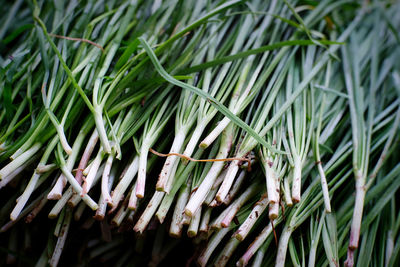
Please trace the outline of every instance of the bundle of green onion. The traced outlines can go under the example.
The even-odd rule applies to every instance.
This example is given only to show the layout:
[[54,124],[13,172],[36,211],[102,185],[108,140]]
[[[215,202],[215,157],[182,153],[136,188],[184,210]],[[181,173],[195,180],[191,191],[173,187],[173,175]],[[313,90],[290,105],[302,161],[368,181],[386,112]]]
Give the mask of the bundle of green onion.
[[0,8],[6,16],[0,17],[0,191],[0,245],[1,263],[36,266],[78,264],[147,265],[154,266],[162,263],[175,265],[256,266],[355,266],[398,266],[400,259],[400,219],[398,201],[400,182],[399,126],[400,122],[400,21],[400,4],[394,1],[299,1],[295,0],[167,1],[70,1],[5,1]]

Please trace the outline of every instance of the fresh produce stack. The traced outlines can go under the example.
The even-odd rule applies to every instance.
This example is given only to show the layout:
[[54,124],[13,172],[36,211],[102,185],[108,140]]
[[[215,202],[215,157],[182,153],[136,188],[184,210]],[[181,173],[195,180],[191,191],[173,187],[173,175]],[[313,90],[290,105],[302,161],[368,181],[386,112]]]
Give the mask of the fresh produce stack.
[[400,216],[398,202],[400,182],[400,16],[400,4],[395,1],[228,1],[93,1],[28,1],[5,1],[0,8],[5,15],[0,20],[0,106],[0,244],[1,264],[42,266],[101,264],[117,266],[168,265],[263,266],[398,266],[400,258]]

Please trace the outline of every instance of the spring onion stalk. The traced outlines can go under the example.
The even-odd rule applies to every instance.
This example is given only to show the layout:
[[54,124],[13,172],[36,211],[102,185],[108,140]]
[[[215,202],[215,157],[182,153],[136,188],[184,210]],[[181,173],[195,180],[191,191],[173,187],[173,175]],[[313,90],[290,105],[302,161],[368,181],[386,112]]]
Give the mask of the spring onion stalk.
[[38,156],[37,154],[36,156],[34,156],[25,162],[24,164],[17,168],[12,172],[5,178],[1,180],[0,181],[0,189],[7,185],[9,183],[23,171],[34,162],[37,160]]
[[[282,179],[281,174],[286,172],[286,165],[283,165],[282,156],[272,153],[264,148],[260,151],[260,156],[262,160],[262,165],[265,173],[266,179],[267,190],[269,205],[269,216],[270,220],[278,218],[279,208],[279,204],[281,200],[280,196],[281,190],[281,181]],[[275,127],[273,129],[271,138],[274,145],[279,149],[281,148],[282,140],[282,136],[283,128],[281,123]],[[288,202],[287,205],[291,205],[291,202]]]
[[[101,194],[98,202],[96,203],[100,206],[99,207],[96,211],[96,213],[93,218],[94,218],[99,221],[104,219],[109,202],[107,202],[104,198],[103,194]],[[115,178],[116,174],[116,168],[115,167],[111,169],[110,175],[108,181],[108,189],[111,190],[111,188],[114,183]]]
[[[10,215],[11,220],[15,220],[16,219],[28,200],[33,191],[41,176],[35,170],[30,180],[23,193],[18,199],[17,203]],[[53,150],[56,145],[57,141],[57,139],[53,139],[52,141],[46,149],[46,151],[44,152],[39,164],[46,164],[47,161],[51,151]]]
[[183,226],[183,221],[184,217],[183,216],[184,212],[183,211],[189,197],[190,193],[191,184],[191,180],[189,180],[187,184],[181,187],[177,200],[173,214],[171,225],[169,230],[169,234],[174,237],[180,237],[181,235],[182,230]]
[[313,149],[318,170],[321,180],[321,185],[324,197],[324,201],[326,212],[330,213],[331,211],[331,207],[329,194],[329,190],[327,185],[326,176],[323,169],[319,150],[319,143],[318,141],[321,129],[322,121],[322,117],[323,105],[325,100],[325,96],[323,95],[322,99],[321,108],[317,130],[315,136],[314,145],[314,149]]
[[[117,226],[120,226],[122,222],[128,214],[130,211],[127,206],[127,201],[124,201],[124,202],[119,209],[115,215],[112,220],[112,223]],[[128,195],[126,199],[127,200],[128,200],[130,196]]]
[[209,242],[208,243],[206,249],[202,252],[197,261],[197,263],[201,266],[206,266],[207,263],[212,254],[217,246],[228,232],[232,229],[229,228],[225,228],[218,230],[218,231],[216,234],[215,233]]
[[[68,201],[67,203],[70,207],[74,207],[78,205],[82,198],[81,196],[75,193]],[[93,185],[95,185],[98,183],[102,176],[103,170],[104,172],[105,164],[102,164],[99,168],[97,173],[95,177],[94,178]]]
[[[156,216],[161,223],[163,222],[174,200],[175,195],[179,191],[181,187],[187,180],[190,176],[193,169],[196,165],[196,162],[190,162],[187,166],[183,164],[180,164],[175,176],[174,186],[171,188],[170,193],[165,196],[162,201],[158,210],[157,211]],[[200,149],[198,149],[194,156],[196,158],[200,158],[204,151]],[[192,184],[192,193],[190,197],[192,197],[193,193],[193,186],[196,186],[196,179]],[[211,151],[209,155],[214,155]]]
[[191,219],[190,222],[187,232],[188,237],[190,237],[192,238],[196,236],[198,232],[201,218],[202,211],[202,207],[199,208],[199,209]]
[[[246,171],[244,171],[242,170],[239,174],[236,180],[228,194],[223,202],[225,205],[229,205],[236,196],[239,191],[241,188],[246,178]],[[215,199],[214,201],[216,202]]]
[[[202,204],[204,201],[208,193],[218,176],[218,175],[222,170],[224,163],[222,162],[214,162],[211,168],[199,186],[196,191],[191,197],[188,202],[185,208],[185,214],[191,217]],[[234,127],[232,126],[226,130],[222,136],[220,147],[216,158],[219,159],[227,158],[227,156],[230,150],[234,133]]]
[[337,228],[336,219],[334,214],[326,214],[325,219],[322,230],[322,239],[327,257],[328,258],[329,266],[334,266],[337,264],[338,260],[338,249],[337,244],[338,246],[337,233]]
[[272,232],[273,230],[272,223],[275,225],[278,225],[279,219],[275,219],[273,222],[268,224],[256,238],[255,240],[250,246],[245,253],[239,260],[236,265],[239,266],[246,266],[255,253],[262,245],[268,237]]
[[256,203],[251,212],[244,222],[240,226],[238,230],[234,233],[234,236],[237,240],[242,241],[246,238],[252,228],[264,211],[269,203],[269,200],[266,193],[264,193],[261,197]]
[[22,165],[30,158],[41,148],[41,144],[39,143],[37,143],[28,150],[22,154],[11,162],[5,166],[0,170],[0,179],[6,178],[9,175],[19,167]]
[[[355,179],[356,194],[355,199],[355,204],[351,227],[348,254],[345,266],[354,266],[354,250],[358,248],[364,201],[366,190],[365,186],[368,173],[369,154],[370,150],[374,115],[375,111],[376,85],[377,81],[375,72],[377,67],[377,41],[375,41],[372,48],[373,50],[371,61],[370,95],[368,103],[368,117],[366,121],[363,114],[365,102],[363,98],[362,91],[357,88],[360,86],[360,72],[361,70],[359,60],[356,53],[350,60],[346,59],[343,62],[344,73],[346,85],[349,98],[350,114],[352,129],[352,139],[354,148],[353,153],[353,168]],[[349,55],[349,49],[341,49],[344,57]],[[355,52],[354,40],[350,49]],[[346,73],[351,67],[354,68],[352,73]],[[378,26],[373,29],[378,32]]]
[[79,221],[80,220],[82,216],[84,211],[85,211],[86,205],[84,202],[81,202],[77,207],[74,213],[73,217],[75,221]]
[[[287,112],[287,126],[290,151],[293,159],[293,165],[292,194],[292,201],[295,203],[299,202],[301,197],[302,166],[308,151],[311,139],[311,131],[314,127],[312,110],[310,111],[308,107],[313,105],[313,93],[311,90],[310,94],[305,90],[300,98],[298,97],[292,107]],[[296,88],[298,85],[298,71],[294,68],[290,68],[287,88],[287,98],[289,98],[291,88]],[[313,58],[312,52],[308,53],[312,49],[308,49],[306,58],[304,63],[306,66],[310,64],[309,61],[310,61],[309,57]],[[307,116],[312,118],[307,126]],[[312,101],[308,102],[309,98]]]
[[[181,94],[178,103],[175,121],[175,136],[172,144],[169,153],[181,153],[183,149],[185,140],[190,130],[196,121],[198,110],[199,100],[198,102],[197,96],[189,91],[185,90]],[[178,162],[178,157],[172,155],[167,157],[159,176],[156,186],[157,190],[169,193],[170,186],[167,186],[172,183],[176,170]],[[179,64],[182,67],[186,62],[186,51],[190,51],[189,49],[194,47],[194,46],[200,37],[202,32],[193,38],[187,46],[181,57],[177,61],[175,65]],[[200,54],[192,60],[191,64],[196,64],[201,58],[202,53],[198,53]],[[192,78],[189,82],[193,82]]]
[[139,161],[139,157],[135,156],[132,160],[130,164],[127,166],[129,166],[123,174],[124,174],[120,179],[117,185],[114,189],[112,193],[112,205],[113,207],[117,207],[123,196],[123,195],[134,177],[136,174],[138,170]]
[[245,203],[253,196],[257,193],[257,190],[259,186],[256,182],[250,186],[242,193],[240,197],[239,197],[230,205],[228,206],[229,210],[226,214],[222,219],[220,223],[222,227],[229,227],[233,219],[236,214]]
[[61,256],[66,239],[67,238],[71,222],[72,216],[72,211],[68,210],[64,219],[63,225],[61,229],[60,230],[60,234],[58,237],[56,245],[54,249],[54,251],[50,260],[49,261],[50,266],[57,266]]
[[261,267],[263,262],[264,257],[269,244],[271,242],[272,238],[272,236],[270,236],[264,243],[261,247],[257,252],[252,264],[252,267]]
[[[86,135],[85,131],[80,131],[80,132],[75,141],[72,147],[72,151],[67,160],[66,165],[69,171],[72,171],[72,169],[78,156],[79,150],[83,142]],[[66,184],[66,178],[62,175],[60,175],[57,180],[56,183],[50,192],[49,191],[48,199],[52,199],[55,200],[61,198],[62,192]]]
[[218,266],[226,266],[230,258],[234,252],[237,247],[240,243],[236,238],[231,238],[227,244],[225,246],[222,251],[219,255],[215,261],[215,265]]
[[[142,144],[140,149],[139,166],[138,174],[137,183],[135,191],[136,197],[140,198],[144,197],[145,186],[147,165],[147,157],[149,150],[153,145],[171,116],[174,110],[174,109],[169,108],[170,104],[171,98],[168,98],[160,108],[161,109],[157,110],[153,118],[146,122],[144,131]],[[175,149],[173,153],[176,153]],[[174,163],[170,163],[169,165]]]
[[219,186],[222,182],[226,174],[226,169],[223,169],[217,178],[210,190],[204,202],[205,205],[211,206],[211,203],[213,203],[217,204],[214,198]]
[[309,253],[308,266],[315,266],[316,262],[316,256],[318,245],[325,219],[325,213],[323,213],[320,219],[320,223],[318,225],[314,225],[314,220],[311,220],[312,225],[310,225],[310,233],[311,239],[310,237],[311,242],[310,247],[311,245],[311,249]]
[[135,232],[143,233],[143,232],[147,226],[151,219],[151,218],[160,204],[165,194],[166,193],[162,192],[156,191],[147,206],[145,210],[142,214],[138,221],[133,228]]
[[57,218],[57,217],[63,209],[65,205],[66,205],[68,201],[73,195],[73,190],[71,185],[63,194],[61,198],[59,199],[50,211],[48,215],[48,218],[52,219]]
[[92,163],[89,171],[86,177],[82,186],[82,191],[81,195],[83,196],[87,194],[91,188],[97,174],[102,161],[104,156],[103,148],[101,146],[95,158]]

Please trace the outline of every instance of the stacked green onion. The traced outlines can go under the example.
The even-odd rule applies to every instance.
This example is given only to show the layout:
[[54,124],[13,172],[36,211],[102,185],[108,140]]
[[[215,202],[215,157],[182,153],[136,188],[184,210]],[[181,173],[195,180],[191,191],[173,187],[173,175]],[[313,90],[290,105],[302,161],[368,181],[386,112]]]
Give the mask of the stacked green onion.
[[262,1],[258,0],[240,1],[134,1],[70,1],[5,1],[0,8],[6,16],[0,17],[0,255],[0,263],[39,266],[90,264],[156,266],[162,263],[171,265],[260,266],[397,266],[400,261],[400,216],[398,204],[400,181],[400,16],[400,4],[394,1]]

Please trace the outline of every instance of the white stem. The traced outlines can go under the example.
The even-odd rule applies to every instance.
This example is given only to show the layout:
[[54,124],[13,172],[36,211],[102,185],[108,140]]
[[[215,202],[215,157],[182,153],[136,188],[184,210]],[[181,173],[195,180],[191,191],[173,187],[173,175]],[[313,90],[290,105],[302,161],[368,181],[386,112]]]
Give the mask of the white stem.
[[126,202],[125,205],[122,205],[112,220],[112,223],[117,226],[120,226],[123,220],[127,215],[130,211],[126,206]]
[[171,197],[171,195],[166,195],[163,200],[156,214],[156,216],[160,223],[163,223],[166,216],[171,206],[173,201],[174,201],[174,197]]
[[132,188],[132,193],[131,193],[128,205],[128,209],[132,210],[133,211],[137,209],[137,204],[138,198],[136,194],[135,194],[137,186],[137,179]]
[[237,247],[240,243],[240,241],[235,238],[231,238],[223,249],[222,251],[216,260],[214,266],[223,267],[227,264],[230,258]]
[[171,175],[168,180],[164,191],[165,191],[166,194],[169,194],[173,186],[174,182],[176,178],[175,174],[179,164],[179,160],[175,161],[171,171]]
[[[175,174],[176,173],[172,173],[173,165],[174,167],[175,163],[179,158],[178,156],[168,156],[165,162],[161,171],[156,185],[156,189],[159,191],[165,191],[166,186],[169,178],[170,180]],[[175,136],[174,140],[169,153],[180,153],[185,139],[186,133],[186,131],[182,130],[183,131],[178,131]]]
[[277,191],[276,182],[276,175],[272,167],[273,166],[273,162],[269,159],[267,159],[265,163],[264,161],[264,167],[265,171],[268,197],[270,202],[273,203],[277,203],[279,200],[279,196]]
[[55,170],[53,169],[57,168],[56,164],[53,163],[44,165],[44,164],[39,163],[36,169],[36,172],[40,174],[43,174],[50,171]]
[[264,211],[268,205],[268,201],[267,194],[264,194],[258,202],[256,203],[251,212],[244,222],[241,225],[234,235],[236,239],[240,240],[238,241],[243,241],[247,236],[254,225],[257,221],[259,217]]
[[104,148],[105,153],[109,154],[110,152],[111,154],[111,147],[108,139],[107,134],[105,130],[104,123],[102,117],[102,113],[100,105],[99,107],[98,105],[95,109],[94,117],[97,131],[103,148]]
[[114,207],[118,206],[119,203],[123,197],[123,195],[133,179],[136,174],[138,170],[139,162],[139,157],[135,156],[125,173],[114,190],[112,194],[112,206]]
[[216,198],[217,202],[221,202],[220,203],[224,201],[231,187],[237,173],[239,169],[239,165],[238,165],[240,161],[239,160],[235,160],[233,161],[232,161],[228,169],[228,171],[226,176],[224,180],[217,193]]
[[[61,166],[61,169],[63,173],[66,177],[68,181],[72,186],[75,192],[80,195],[82,194],[82,188],[79,184],[75,179],[73,175],[70,173],[66,167],[67,166]],[[96,210],[98,207],[97,203],[86,194],[82,197],[82,199],[92,210]]]
[[365,190],[365,180],[362,176],[362,174],[360,170],[356,175],[356,189],[355,202],[352,221],[351,228],[349,246],[349,250],[354,250],[359,247],[358,246],[360,233],[363,210],[364,200],[366,191]]
[[[102,194],[101,193],[98,204],[99,206],[99,207],[96,211],[96,213],[94,217],[97,220],[102,220],[104,219],[108,203],[105,200]],[[110,175],[109,177],[108,186],[110,192],[110,188],[111,188],[114,181],[115,180],[116,172],[117,171],[113,170]]]
[[[79,150],[86,135],[81,131],[75,141],[73,145],[72,152],[68,157],[66,164],[67,169],[71,172],[76,161],[79,151]],[[56,200],[60,199],[65,186],[67,182],[67,181],[63,174],[61,174],[58,178],[55,185],[54,185],[52,189],[49,193],[47,197],[49,199]]]
[[58,178],[52,189],[47,196],[47,199],[52,200],[58,200],[61,198],[62,194],[62,192],[66,184],[66,179],[62,173]]
[[228,227],[235,216],[242,206],[253,196],[257,193],[257,188],[259,185],[255,183],[254,183],[249,187],[247,188],[245,192],[244,192],[228,207],[229,211],[228,212],[221,222],[221,226],[225,228]]
[[61,211],[64,207],[73,194],[72,186],[70,186],[64,193],[62,196],[56,203],[52,209],[49,213],[48,218],[52,219],[56,218]]
[[86,167],[82,172],[83,176],[84,176],[86,177],[89,173],[94,161],[93,159]]
[[189,225],[191,221],[191,217],[188,216],[182,212],[182,218],[181,222],[183,225],[187,225],[187,226]]
[[269,217],[272,221],[272,219],[276,219],[278,217],[279,213],[279,203],[270,203],[269,206]]
[[214,219],[210,224],[211,229],[218,230],[216,229],[221,229],[222,227],[221,223],[223,219],[227,216],[230,210],[230,206],[228,207],[226,207],[225,210],[222,211],[217,218]]
[[37,159],[37,155],[36,155],[17,168],[4,178],[2,179],[0,179],[0,189],[7,185],[10,181],[11,181],[19,174],[26,169],[26,167],[30,165],[31,163]]
[[108,157],[103,171],[101,185],[101,194],[103,197],[104,201],[108,202],[106,203],[110,203],[112,202],[111,197],[109,191],[110,191],[109,186],[109,178],[114,156],[112,152]]
[[206,205],[211,206],[213,205],[210,203],[214,203],[213,198],[214,199],[216,194],[219,187],[226,175],[227,171],[227,169],[223,169],[213,184],[206,197],[206,198],[203,203]]
[[285,227],[281,234],[281,236],[279,240],[279,243],[275,267],[284,267],[285,265],[286,254],[288,245],[292,232],[289,227]]
[[1,169],[0,172],[0,180],[4,179],[19,167],[21,166],[32,157],[33,157],[43,144],[37,143],[20,155]]
[[176,237],[180,237],[182,232],[183,224],[182,220],[183,218],[183,212],[184,208],[187,203],[190,193],[191,182],[189,182],[189,184],[183,187],[180,191],[176,204],[174,211],[170,228],[169,232],[171,236]]
[[191,220],[187,231],[187,235],[192,238],[196,236],[198,232],[201,216],[201,208],[202,210],[201,206],[198,211],[198,212],[195,213]]
[[286,205],[290,207],[293,206],[293,202],[292,202],[290,189],[288,177],[285,177],[284,180],[284,197]]
[[200,233],[201,232],[208,232],[209,230],[209,225],[210,219],[212,208],[205,208],[207,209],[203,212],[199,228]]
[[[190,157],[191,157],[196,146],[201,136],[202,135],[207,124],[206,125],[206,120],[202,120],[202,121],[198,123],[194,131],[193,132],[191,137],[183,153],[185,156]],[[188,160],[184,159],[182,160],[186,165],[188,162]]]
[[245,180],[246,172],[247,171],[241,171],[231,189],[223,202],[225,205],[229,205],[241,188],[241,186]]
[[[77,194],[75,194],[69,199],[68,204],[70,207],[74,207],[78,205],[78,204],[81,200],[81,196]],[[105,165],[106,164],[104,164],[100,166],[97,173],[95,177],[92,185],[96,185],[100,179],[100,178],[102,175]]]
[[302,166],[300,158],[297,156],[295,156],[294,159],[293,181],[292,186],[292,201],[296,203],[300,202],[301,198],[301,175],[302,169],[301,171]]
[[61,145],[66,153],[69,155],[72,153],[72,149],[68,143],[68,142],[65,135],[63,126],[59,125],[58,125],[55,127],[58,134]]
[[98,134],[96,129],[95,129],[89,139],[79,162],[75,177],[79,183],[82,183],[82,176],[84,175],[86,176],[88,171],[82,170],[90,166],[87,166],[88,162],[90,158],[98,140]]
[[224,117],[213,130],[200,144],[200,147],[204,149],[211,145],[220,135],[225,128],[227,127],[230,122],[230,119],[226,117]]
[[[248,248],[244,255],[240,258],[236,265],[239,266],[246,266],[252,257],[259,249],[264,243],[265,241],[272,232],[273,230],[272,225],[273,224],[269,223],[256,238],[251,244]],[[274,220],[274,224],[275,226],[275,222]]]
[[192,217],[193,215],[202,204],[214,183],[218,175],[222,169],[224,165],[224,162],[214,162],[212,166],[204,179],[193,195],[191,197],[188,203],[185,208],[185,212],[188,216]]
[[209,259],[211,255],[215,250],[218,245],[222,240],[224,237],[230,230],[229,228],[225,228],[220,230],[213,235],[211,239],[208,243],[206,248],[201,254],[198,259],[198,264],[202,267],[206,266]]
[[145,210],[142,214],[140,218],[134,227],[134,231],[142,233],[145,229],[150,221],[157,208],[161,202],[165,194],[165,192],[156,191],[147,206]]
[[137,198],[143,198],[144,196],[146,179],[147,161],[148,153],[150,146],[150,145],[147,139],[144,139],[140,150],[139,165],[138,170],[137,185],[135,191],[132,193],[135,194]]
[[330,201],[328,185],[326,179],[326,178],[321,162],[318,162],[318,170],[320,175],[321,181],[321,186],[322,188],[324,201],[326,212],[329,213],[331,212],[331,208]]
[[39,179],[41,175],[35,172],[34,172],[29,182],[21,196],[19,197],[16,205],[12,211],[10,215],[10,219],[14,221],[18,216],[22,210],[32,193],[35,188],[35,186]]
[[83,196],[88,193],[91,188],[103,158],[103,152],[101,148],[100,149],[96,157],[93,161],[91,165],[91,167],[87,176],[82,187],[83,189],[81,194],[83,194],[80,196]]

